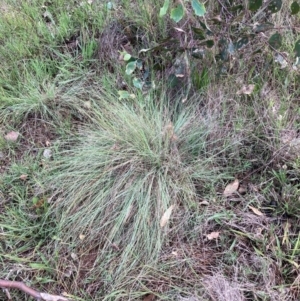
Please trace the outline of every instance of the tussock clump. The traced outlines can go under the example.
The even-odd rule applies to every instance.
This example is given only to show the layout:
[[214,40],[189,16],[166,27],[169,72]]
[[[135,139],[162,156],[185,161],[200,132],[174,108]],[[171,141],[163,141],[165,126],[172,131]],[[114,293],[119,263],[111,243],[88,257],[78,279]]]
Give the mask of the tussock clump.
[[175,105],[168,110],[161,101],[159,105],[140,99],[140,103],[134,106],[124,103],[104,101],[97,120],[93,127],[86,127],[74,141],[72,148],[61,153],[61,157],[52,169],[50,182],[61,199],[53,203],[52,212],[58,219],[63,244],[69,246],[69,250],[75,249],[79,251],[82,246],[90,245],[90,249],[100,248],[93,273],[104,272],[112,277],[115,288],[123,284],[126,277],[131,271],[146,263],[155,262],[159,255],[164,238],[170,229],[178,227],[182,221],[171,218],[166,227],[160,229],[160,220],[164,213],[171,205],[175,205],[174,212],[182,211],[188,213],[189,208],[197,201],[196,183],[206,189],[214,189],[214,183],[220,179],[229,176],[229,171],[219,166],[219,159],[224,150],[228,151],[236,143],[234,139],[230,142],[231,133],[226,134],[218,141],[210,139],[216,129],[214,116],[207,116],[204,109],[198,110],[196,104],[191,102],[188,106]]

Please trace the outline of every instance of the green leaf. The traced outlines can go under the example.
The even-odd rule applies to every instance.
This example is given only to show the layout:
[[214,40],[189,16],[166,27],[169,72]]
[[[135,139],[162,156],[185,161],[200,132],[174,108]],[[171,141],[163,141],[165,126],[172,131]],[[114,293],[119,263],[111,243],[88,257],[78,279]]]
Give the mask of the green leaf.
[[131,56],[129,53],[127,53],[123,55],[125,56],[122,58],[126,61],[130,60]]
[[281,9],[282,5],[282,0],[271,0],[268,5],[268,11],[270,11],[272,13],[276,13]]
[[129,75],[133,73],[135,71],[136,67],[136,61],[132,61],[134,62],[129,62],[126,66],[126,74]]
[[176,22],[178,22],[183,18],[184,14],[184,10],[182,5],[181,4],[179,5],[175,8],[174,7],[171,11],[171,19],[172,19]]
[[159,17],[164,17],[162,16],[166,15],[169,5],[169,0],[165,0],[163,7],[161,8],[160,9]]
[[138,88],[138,89],[142,90],[144,82],[143,84],[143,81],[135,77],[133,80],[133,83],[134,87]]
[[300,40],[299,40],[295,43],[294,52],[296,53],[296,57],[299,57],[300,59]]
[[249,38],[246,36],[243,37],[239,39],[238,40],[236,43],[234,43],[235,48],[238,50],[242,48],[249,43]]
[[300,6],[297,1],[294,1],[291,5],[291,13],[292,15],[297,14],[300,10]]
[[135,98],[135,95],[133,94],[128,93],[130,92],[123,90],[119,90],[121,91],[118,91],[119,96],[119,100],[123,99],[134,98]]
[[262,0],[249,0],[248,2],[248,6],[249,10],[254,11],[258,10],[262,5]]
[[137,59],[136,62],[136,67],[141,70],[143,69],[143,61],[141,59]]
[[200,29],[202,28],[191,27],[193,32],[195,33],[195,39],[203,40],[206,39],[205,35],[204,30]]
[[203,41],[198,45],[203,46],[205,46],[209,48],[212,48],[214,45],[214,40],[205,40],[207,41]]
[[257,33],[263,32],[274,28],[274,24],[268,22],[266,23],[260,24],[254,27],[254,32]]
[[206,41],[206,45],[208,48],[212,48],[214,45],[214,40],[208,40]]
[[192,0],[192,8],[193,8],[196,15],[200,17],[204,16],[206,12],[206,10],[204,4],[201,3],[197,0]]
[[208,29],[205,23],[199,20],[199,22],[202,28],[206,30]]
[[274,48],[275,49],[281,48],[280,47],[282,43],[282,36],[277,32],[271,36],[269,40],[269,42],[270,46]]

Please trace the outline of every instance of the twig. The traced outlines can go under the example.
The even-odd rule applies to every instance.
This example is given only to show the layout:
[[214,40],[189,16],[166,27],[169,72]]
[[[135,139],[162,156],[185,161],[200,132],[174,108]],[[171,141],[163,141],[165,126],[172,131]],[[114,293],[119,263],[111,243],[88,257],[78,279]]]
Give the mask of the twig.
[[60,296],[53,295],[46,293],[42,293],[35,290],[27,286],[22,282],[5,280],[0,279],[0,287],[6,290],[7,292],[7,289],[17,289],[22,291],[29,295],[38,300],[51,301],[68,301],[68,299],[64,297]]

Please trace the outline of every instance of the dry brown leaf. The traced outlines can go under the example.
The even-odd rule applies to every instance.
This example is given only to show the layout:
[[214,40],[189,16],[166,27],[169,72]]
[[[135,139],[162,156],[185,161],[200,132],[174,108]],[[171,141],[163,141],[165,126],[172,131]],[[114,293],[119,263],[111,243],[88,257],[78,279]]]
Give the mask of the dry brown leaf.
[[71,257],[74,261],[78,261],[79,259],[76,253],[73,252],[69,255],[71,255]]
[[252,94],[253,90],[254,90],[255,86],[254,84],[250,84],[248,85],[244,85],[237,93],[238,95],[243,94],[248,95]]
[[174,210],[175,205],[171,205],[165,212],[162,217],[160,221],[160,225],[162,229],[165,225],[166,225],[169,220],[172,213],[173,208]]
[[209,205],[209,202],[206,200],[202,201],[198,204],[201,205]]
[[186,33],[183,29],[176,27],[174,27],[174,29],[180,32],[185,33]]
[[6,140],[9,141],[15,142],[18,138],[19,137],[19,133],[14,131],[12,131],[8,133],[7,134],[5,137]]
[[227,185],[223,193],[224,196],[226,197],[230,196],[238,190],[239,186],[239,180],[237,179],[236,178],[233,182]]
[[261,211],[254,207],[250,206],[248,206],[253,212],[255,214],[259,216],[264,216],[264,215]]
[[211,232],[211,233],[206,235],[206,236],[209,240],[216,239],[219,237],[220,232]]
[[28,175],[27,174],[23,174],[18,178],[21,180],[25,181],[27,179]]
[[146,295],[144,299],[142,300],[145,301],[154,301],[155,299],[155,295],[151,293],[151,294]]
[[216,21],[221,23],[222,21],[222,19],[220,15],[217,15],[211,19],[215,21]]
[[86,235],[80,234],[79,237],[80,240],[84,240],[85,236]]
[[239,193],[241,194],[245,194],[247,192],[247,188],[244,186],[240,186],[238,190]]

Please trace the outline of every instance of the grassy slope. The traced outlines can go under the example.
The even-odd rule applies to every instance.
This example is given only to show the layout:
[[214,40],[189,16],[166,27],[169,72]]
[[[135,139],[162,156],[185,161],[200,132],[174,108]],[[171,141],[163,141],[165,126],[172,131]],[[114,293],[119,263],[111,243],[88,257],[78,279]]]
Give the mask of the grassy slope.
[[[161,1],[143,2],[120,1],[113,10],[106,10],[106,3],[56,0],[48,3],[37,0],[30,2],[25,1],[1,1],[0,40],[1,75],[0,80],[0,165],[0,242],[1,279],[22,281],[39,290],[59,294],[66,292],[76,300],[148,300],[156,298],[166,300],[298,300],[300,295],[299,256],[300,245],[299,226],[300,207],[299,178],[300,169],[298,141],[299,121],[297,71],[282,68],[273,61],[270,52],[264,52],[265,56],[256,56],[250,65],[249,57],[232,63],[230,75],[218,78],[217,69],[209,68],[208,76],[199,76],[199,61],[191,59],[192,82],[198,89],[191,88],[187,102],[180,101],[187,96],[167,87],[167,78],[173,67],[167,53],[155,52],[144,60],[165,63],[167,71],[154,73],[155,86],[142,93],[132,85],[130,77],[125,74],[125,65],[119,57],[121,49],[137,56],[140,49],[151,47],[171,34],[183,42],[182,35],[172,29],[174,24],[157,18]],[[291,17],[285,6],[271,21],[278,27],[299,24],[297,17]],[[236,178],[241,182],[238,193],[227,198],[222,195],[225,186]],[[291,59],[296,35],[289,31],[284,37],[283,48]],[[251,96],[236,94],[242,86],[249,83],[257,85]],[[162,228],[160,224],[161,217],[170,206],[174,206],[170,221]],[[3,137],[12,129],[21,133],[17,141],[9,142]],[[117,92],[125,88],[136,97],[120,100]],[[29,300],[28,296],[11,290],[14,300]],[[210,1],[208,12],[212,15],[218,4]],[[215,232],[219,233],[218,239],[210,239],[207,235]],[[51,159],[45,157],[44,150],[51,150]],[[250,207],[259,209],[263,216],[255,214]]]

